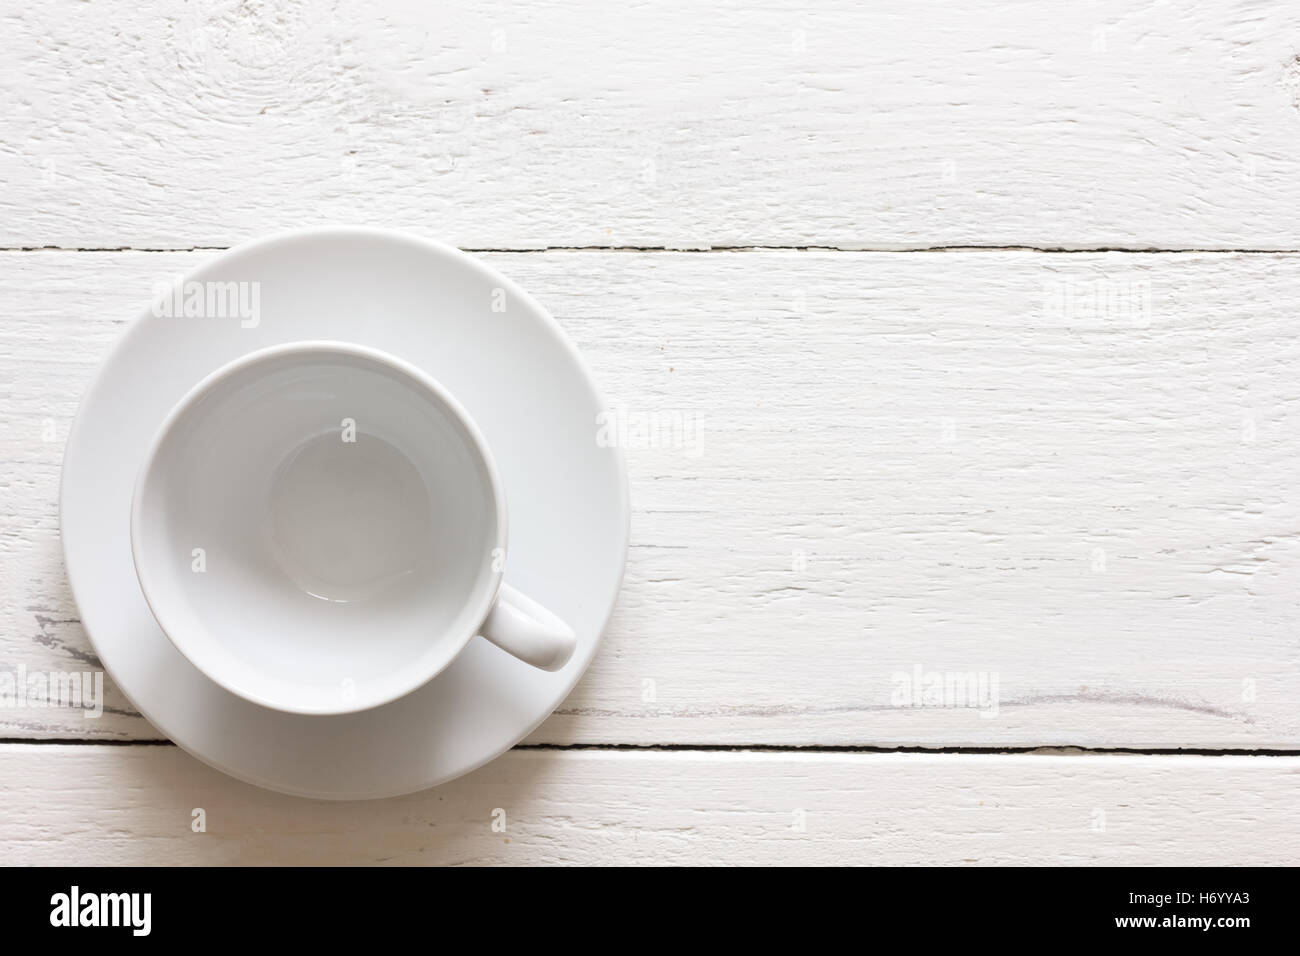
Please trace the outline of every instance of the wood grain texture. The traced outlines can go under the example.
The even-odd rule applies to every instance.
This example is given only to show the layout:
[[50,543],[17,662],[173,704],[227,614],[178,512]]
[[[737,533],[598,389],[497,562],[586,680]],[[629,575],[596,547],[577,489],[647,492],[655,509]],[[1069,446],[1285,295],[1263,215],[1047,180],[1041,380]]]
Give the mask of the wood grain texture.
[[[530,740],[555,743],[1296,748],[1300,735],[1294,692],[1300,680],[1300,524],[1294,451],[1300,420],[1300,347],[1292,307],[1300,298],[1300,255],[773,252],[719,253],[546,252],[486,256],[548,305],[587,357],[608,400],[630,422],[633,523],[628,578],[605,645],[580,687]],[[0,489],[0,670],[79,670],[95,664],[65,582],[57,537],[57,487],[63,440],[82,390],[123,324],[146,303],[155,280],[202,262],[206,253],[31,253],[0,254],[0,451],[5,477]],[[0,735],[13,738],[150,738],[157,735],[110,686],[106,716],[94,721],[68,710],[0,710]],[[898,690],[918,666],[925,673],[981,673],[998,679],[999,707],[898,706]]]
[[[513,752],[465,778],[410,797],[367,803],[313,803],[262,791],[229,779],[172,747],[134,747],[2,745],[0,771],[8,782],[0,832],[7,864],[273,864],[888,864],[981,865],[1064,864],[1295,864],[1300,862],[1300,760],[1293,758],[607,752]],[[191,829],[201,807],[206,832]]]
[[1106,0],[1068,5],[1009,0],[931,10],[905,0],[769,4],[672,2],[634,5],[508,2],[341,4],[328,0],[173,0],[136,8],[60,1],[4,7],[5,56],[0,63],[0,244],[9,247],[220,247],[281,227],[339,221],[409,227],[470,247],[801,245],[889,248],[962,244],[1071,247],[1300,249],[1300,154],[1300,8],[1286,4]]

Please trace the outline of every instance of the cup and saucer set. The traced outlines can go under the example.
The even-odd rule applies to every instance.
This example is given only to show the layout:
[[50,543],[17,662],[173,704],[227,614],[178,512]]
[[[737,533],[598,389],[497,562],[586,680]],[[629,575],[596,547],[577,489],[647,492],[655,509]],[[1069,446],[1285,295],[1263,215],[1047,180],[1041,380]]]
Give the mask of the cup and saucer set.
[[111,679],[158,730],[208,765],[261,787],[322,800],[379,798],[417,791],[469,772],[525,739],[569,694],[595,655],[619,589],[628,548],[628,482],[621,450],[596,440],[603,403],[578,352],[549,314],[520,288],[484,263],[440,243],[380,229],[335,228],[294,231],[240,245],[163,288],[110,352],[83,400],[67,443],[61,486],[61,532],[69,580],[89,637]]

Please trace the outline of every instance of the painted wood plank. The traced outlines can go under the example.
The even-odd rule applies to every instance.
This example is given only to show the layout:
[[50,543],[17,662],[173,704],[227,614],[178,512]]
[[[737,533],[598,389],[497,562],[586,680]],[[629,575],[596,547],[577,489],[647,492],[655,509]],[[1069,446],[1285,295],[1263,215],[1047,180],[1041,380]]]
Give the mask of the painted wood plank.
[[798,245],[889,248],[961,244],[1147,248],[1300,248],[1300,156],[1293,149],[1300,113],[1300,9],[1287,4],[1110,1],[1066,5],[1010,0],[934,10],[906,1],[752,5],[735,0],[599,6],[561,2],[347,5],[311,0],[249,4],[228,0],[176,0],[134,9],[60,1],[12,7],[3,17],[8,54],[0,65],[0,244],[9,247],[183,247],[229,244],[283,226],[344,221],[410,227],[471,247]]
[[172,747],[121,746],[0,745],[0,770],[7,782],[0,837],[6,863],[27,865],[184,864],[759,864],[1020,865],[1024,864],[1211,865],[1300,863],[1300,758],[538,751],[514,751],[465,778],[409,797],[365,803],[323,803],[282,796],[235,782]]
[[[1300,299],[1300,255],[974,253],[571,253],[488,255],[549,305],[586,355],[611,405],[647,428],[627,431],[634,514],[627,580],[605,645],[582,684],[530,740],[551,743],[1295,748],[1300,739],[1295,690],[1300,684],[1300,510],[1294,452],[1300,414],[1300,346],[1291,305]],[[63,440],[80,394],[112,340],[146,300],[155,280],[202,261],[205,253],[36,253],[0,254],[0,463],[0,672],[77,671],[97,666],[64,579],[57,535],[57,488]],[[157,736],[108,681],[105,715],[87,720],[79,710],[0,709],[0,737],[145,739]],[[972,698],[924,694],[935,676],[984,675]]]

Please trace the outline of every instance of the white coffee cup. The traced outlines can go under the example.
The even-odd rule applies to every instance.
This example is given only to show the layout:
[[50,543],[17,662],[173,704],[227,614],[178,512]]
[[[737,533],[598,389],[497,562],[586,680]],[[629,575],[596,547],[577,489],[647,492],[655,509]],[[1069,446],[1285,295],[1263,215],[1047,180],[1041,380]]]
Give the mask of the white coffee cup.
[[481,433],[453,397],[421,370],[381,351],[340,342],[300,342],[259,350],[222,367],[194,387],[169,414],[149,450],[136,483],[131,516],[132,551],[139,583],[155,618],[172,643],[209,678],[239,696],[275,710],[306,714],[336,714],[364,710],[395,700],[437,676],[477,633],[536,668],[559,669],[576,646],[574,632],[561,619],[502,582],[507,545],[507,511],[499,476]]

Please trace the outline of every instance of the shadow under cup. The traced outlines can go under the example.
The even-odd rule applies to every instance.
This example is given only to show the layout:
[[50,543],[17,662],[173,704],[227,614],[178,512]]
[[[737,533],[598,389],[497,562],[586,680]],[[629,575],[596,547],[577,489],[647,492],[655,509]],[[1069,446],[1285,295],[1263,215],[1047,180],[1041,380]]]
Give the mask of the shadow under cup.
[[217,372],[172,412],[136,490],[133,546],[140,580],[155,617],[174,644],[198,667],[229,690],[265,706],[300,713],[342,713],[374,707],[419,687],[449,663],[479,627],[496,594],[505,535],[499,488],[481,439],[453,400],[422,374],[379,352],[321,344],[267,350]]

